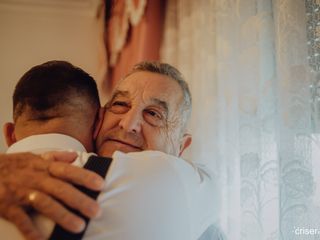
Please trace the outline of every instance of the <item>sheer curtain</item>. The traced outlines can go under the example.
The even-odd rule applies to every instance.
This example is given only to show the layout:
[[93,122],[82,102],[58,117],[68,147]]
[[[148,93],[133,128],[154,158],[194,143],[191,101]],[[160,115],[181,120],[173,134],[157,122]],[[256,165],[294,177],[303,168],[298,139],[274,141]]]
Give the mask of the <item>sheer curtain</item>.
[[[311,33],[320,33],[318,9],[319,0],[240,0],[167,0],[164,40],[161,51],[162,60],[172,64],[182,71],[190,86],[193,96],[193,113],[189,128],[193,136],[192,148],[183,157],[208,165],[216,174],[219,185],[217,196],[220,200],[217,223],[229,239],[263,240],[280,239],[320,239],[320,180],[319,176],[320,168],[319,144],[317,135],[319,122],[319,81],[317,64],[318,56],[313,50],[320,45]],[[316,22],[310,24],[309,17],[314,15]],[[314,234],[310,234],[311,229],[319,230]]]

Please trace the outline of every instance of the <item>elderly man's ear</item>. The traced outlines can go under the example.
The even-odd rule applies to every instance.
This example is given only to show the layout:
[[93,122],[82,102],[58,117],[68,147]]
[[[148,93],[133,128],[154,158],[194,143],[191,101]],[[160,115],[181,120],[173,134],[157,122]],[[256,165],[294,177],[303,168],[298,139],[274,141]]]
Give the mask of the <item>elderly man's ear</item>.
[[96,139],[102,126],[104,118],[105,110],[106,110],[105,107],[101,107],[98,112],[97,115],[95,122],[95,127],[93,137],[94,141]]
[[15,126],[14,123],[8,122],[3,125],[3,135],[4,135],[7,146],[9,147],[16,142],[15,130]]
[[189,147],[190,146],[192,142],[192,138],[191,134],[184,134],[182,138],[181,145],[180,143],[180,148],[179,157],[181,156],[185,149]]

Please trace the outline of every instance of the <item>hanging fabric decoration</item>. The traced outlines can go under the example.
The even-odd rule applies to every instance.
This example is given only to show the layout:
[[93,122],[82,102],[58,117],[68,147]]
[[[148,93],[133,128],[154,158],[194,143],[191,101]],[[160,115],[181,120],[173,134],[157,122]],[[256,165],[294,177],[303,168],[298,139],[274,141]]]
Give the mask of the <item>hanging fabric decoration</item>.
[[109,64],[112,68],[116,65],[118,58],[119,54],[125,45],[128,33],[130,26],[136,26],[140,21],[145,11],[147,0],[125,0],[123,1],[115,1],[115,5],[112,11],[112,16],[109,21],[108,30],[108,39],[110,59]]

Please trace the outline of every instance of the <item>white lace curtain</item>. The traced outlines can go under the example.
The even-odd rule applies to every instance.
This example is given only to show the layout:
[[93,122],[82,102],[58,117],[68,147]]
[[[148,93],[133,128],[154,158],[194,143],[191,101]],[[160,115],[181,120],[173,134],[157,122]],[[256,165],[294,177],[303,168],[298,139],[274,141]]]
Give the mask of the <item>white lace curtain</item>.
[[[212,201],[220,207],[216,214],[219,218],[218,224],[230,240],[313,239],[320,239],[320,154],[317,138],[319,120],[318,89],[317,68],[318,54],[309,48],[319,46],[310,31],[320,32],[317,22],[310,27],[309,16],[316,16],[315,20],[320,21],[317,11],[318,0],[168,0],[167,4],[164,40],[161,53],[163,61],[173,64],[182,71],[190,85],[193,96],[193,112],[190,128],[193,138],[192,148],[184,155],[187,159],[205,163],[215,171],[220,182],[217,197],[221,202]],[[319,229],[319,234],[308,234],[306,230]],[[308,64],[313,61],[313,68]]]

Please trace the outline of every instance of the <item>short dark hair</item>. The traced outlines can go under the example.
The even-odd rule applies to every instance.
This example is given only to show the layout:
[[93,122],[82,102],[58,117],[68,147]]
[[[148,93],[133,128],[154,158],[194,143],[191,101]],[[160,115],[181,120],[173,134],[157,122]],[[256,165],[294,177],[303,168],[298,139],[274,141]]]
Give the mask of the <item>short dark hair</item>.
[[17,116],[18,118],[28,105],[33,111],[45,111],[69,102],[68,100],[76,95],[87,99],[92,106],[100,107],[100,102],[96,82],[88,73],[66,61],[55,61],[57,60],[44,63],[33,67],[22,76],[16,85],[13,96],[13,116],[16,121]]

